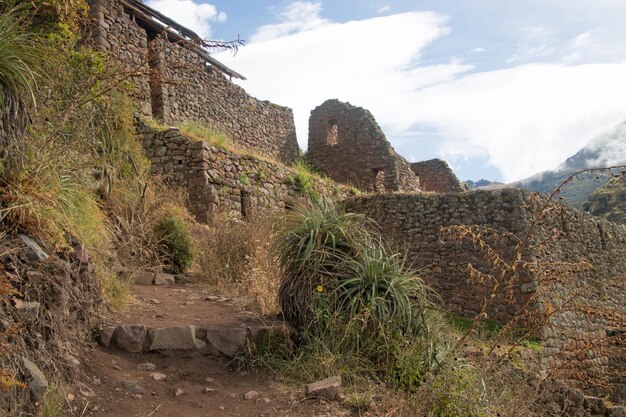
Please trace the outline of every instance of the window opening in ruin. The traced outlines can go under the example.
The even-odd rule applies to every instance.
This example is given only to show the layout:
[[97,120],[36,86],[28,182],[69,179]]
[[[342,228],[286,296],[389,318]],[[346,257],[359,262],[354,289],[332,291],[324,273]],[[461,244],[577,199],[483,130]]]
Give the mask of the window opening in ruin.
[[381,169],[374,169],[373,172],[374,176],[373,191],[376,193],[384,193],[385,191],[385,184],[384,182],[385,178],[385,174],[383,170]]
[[334,146],[338,144],[338,133],[337,120],[335,119],[330,119],[328,122],[327,141],[327,145],[332,146]]
[[249,216],[251,212],[250,201],[250,196],[248,192],[241,190],[240,195],[241,213],[244,218]]

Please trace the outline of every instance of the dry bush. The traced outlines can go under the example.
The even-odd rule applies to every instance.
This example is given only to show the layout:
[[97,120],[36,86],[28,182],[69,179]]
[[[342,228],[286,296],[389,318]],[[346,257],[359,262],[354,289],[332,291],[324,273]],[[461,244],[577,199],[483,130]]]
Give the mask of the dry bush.
[[[580,341],[580,329],[568,329],[553,320],[561,315],[584,316],[606,325],[624,323],[624,314],[613,308],[586,305],[584,296],[604,290],[611,293],[611,288],[618,294],[623,291],[624,276],[607,277],[598,279],[588,274],[595,269],[583,256],[572,260],[555,259],[554,254],[568,238],[568,232],[564,217],[564,207],[557,198],[562,188],[584,174],[618,176],[626,174],[626,165],[599,169],[587,169],[573,174],[561,184],[549,195],[530,194],[524,208],[529,214],[528,230],[521,237],[509,232],[478,225],[451,226],[441,229],[442,239],[450,241],[467,241],[483,254],[483,265],[468,263],[468,279],[479,288],[487,289],[482,307],[462,336],[458,339],[456,348],[460,351],[468,338],[474,334],[477,326],[486,319],[498,302],[508,302],[515,312],[490,343],[489,353],[501,359],[507,358],[522,342],[541,334],[542,329],[550,327],[569,337],[567,349],[560,350],[558,366],[550,365],[552,374],[586,389],[602,393],[610,391],[610,376],[606,374],[591,375],[582,363],[592,354],[605,357],[618,363],[624,363],[624,337],[601,337]],[[527,281],[528,277],[533,277],[535,290],[520,303],[513,290]],[[501,250],[503,240],[513,241],[516,245],[513,251]],[[620,373],[613,378],[623,381],[624,373],[616,368],[612,371]]]
[[197,225],[191,230],[195,248],[193,269],[198,272],[204,281],[218,292],[227,296],[250,297],[252,302],[247,307],[263,314],[273,314],[278,312],[277,294],[280,281],[280,275],[277,260],[270,254],[270,243],[274,233],[273,229],[274,219],[272,215],[249,217],[245,221],[219,216],[210,226]]

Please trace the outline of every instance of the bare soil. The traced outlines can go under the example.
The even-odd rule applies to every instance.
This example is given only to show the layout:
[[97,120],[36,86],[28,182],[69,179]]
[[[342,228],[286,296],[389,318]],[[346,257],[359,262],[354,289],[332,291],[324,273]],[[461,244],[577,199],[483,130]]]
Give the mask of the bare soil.
[[[178,417],[237,416],[256,417],[265,416],[330,416],[344,416],[352,414],[342,403],[305,398],[302,387],[287,386],[262,376],[239,371],[224,358],[199,355],[188,357],[189,353],[170,356],[154,353],[133,354],[113,348],[104,348],[94,345],[86,349],[81,360],[89,380],[81,381],[93,390],[95,395],[91,396],[77,388],[70,395],[74,415],[90,415],[106,417],[149,417],[156,416]],[[147,326],[196,325],[220,326],[260,319],[255,315],[244,311],[234,305],[233,301],[215,297],[199,287],[187,286],[135,286],[136,302],[125,312],[107,318],[108,324],[143,324]],[[142,394],[127,393],[122,381],[134,381],[146,391]],[[138,366],[146,362],[154,364],[157,368],[151,371],[143,370]],[[152,373],[160,373],[166,376],[164,380],[153,380]],[[256,390],[257,395],[250,399],[246,399],[246,394]]]

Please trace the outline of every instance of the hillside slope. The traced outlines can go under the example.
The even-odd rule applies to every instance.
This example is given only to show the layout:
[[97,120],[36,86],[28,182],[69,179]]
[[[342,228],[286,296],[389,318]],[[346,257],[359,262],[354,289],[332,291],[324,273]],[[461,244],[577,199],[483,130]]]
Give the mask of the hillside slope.
[[[562,163],[554,170],[542,172],[515,183],[510,184],[536,192],[550,193],[573,173],[585,169],[595,167],[602,167],[626,163],[626,123],[622,123],[611,130],[591,140],[585,147]],[[606,184],[608,180],[608,176],[582,175],[579,179],[565,186],[560,194],[569,205],[580,209],[594,191]]]
[[619,178],[611,178],[604,186],[597,189],[593,192],[588,201],[584,204],[583,209],[594,215],[603,217],[609,220],[617,223],[626,224],[626,176]]

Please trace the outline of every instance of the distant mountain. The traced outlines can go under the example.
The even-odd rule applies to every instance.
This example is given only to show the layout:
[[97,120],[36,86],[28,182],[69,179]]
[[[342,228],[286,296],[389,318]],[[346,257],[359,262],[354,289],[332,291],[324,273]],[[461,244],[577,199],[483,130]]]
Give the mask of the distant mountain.
[[[622,123],[610,131],[593,139],[582,149],[559,165],[555,170],[542,172],[519,182],[509,184],[511,185],[542,193],[550,193],[571,175],[576,172],[587,168],[604,167],[613,165],[626,164],[626,123]],[[580,209],[594,191],[607,183],[609,176],[581,175],[578,179],[564,186],[560,194],[569,205]]]
[[606,185],[595,190],[583,206],[584,210],[598,216],[604,217],[611,221],[618,223],[626,224],[626,176],[619,178],[611,178]]
[[471,190],[481,189],[485,189],[500,188],[506,186],[506,184],[500,182],[485,180],[487,179],[482,179],[475,181],[469,180],[465,181],[466,186]]

